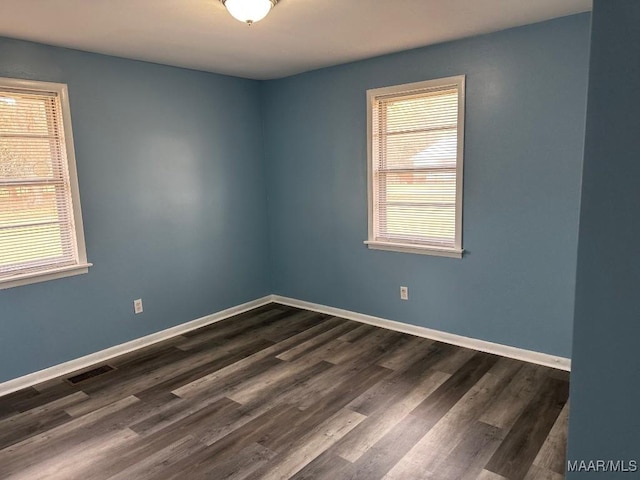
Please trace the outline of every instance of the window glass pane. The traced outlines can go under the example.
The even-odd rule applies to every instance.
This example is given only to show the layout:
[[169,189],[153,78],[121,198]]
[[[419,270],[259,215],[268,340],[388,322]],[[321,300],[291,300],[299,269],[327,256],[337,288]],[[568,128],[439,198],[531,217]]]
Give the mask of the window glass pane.
[[384,163],[380,168],[415,168],[444,167],[455,168],[457,157],[457,128],[451,129],[397,134],[386,136]]
[[381,222],[380,237],[390,239],[406,239],[407,241],[422,242],[426,241],[449,246],[454,246],[455,240],[455,225],[445,220],[455,215],[455,205],[448,205],[417,207],[387,204],[385,208],[385,214]]
[[[62,239],[64,234],[61,224],[52,224],[4,229],[0,229],[0,267],[11,267],[12,265],[29,262],[49,263],[63,256],[64,252]],[[22,267],[29,267],[32,265],[23,265]],[[6,268],[7,272],[12,269]]]
[[401,131],[421,129],[433,129],[445,127],[455,127],[457,123],[457,110],[458,94],[456,89],[443,91],[438,91],[424,94],[420,97],[386,101],[386,131],[390,133]]
[[58,203],[60,202],[59,196],[55,185],[19,185],[15,186],[10,186],[0,187],[0,228],[6,228],[13,225],[29,223],[56,222],[60,220],[59,209]]
[[[58,84],[1,79],[0,84],[0,280],[13,280],[23,274],[32,274],[80,263],[76,226],[72,202],[72,180],[69,175],[67,152],[63,130],[63,103],[67,109],[68,103],[60,98],[65,87]],[[82,257],[86,262],[86,255],[83,247]]]
[[460,232],[457,231],[461,206],[460,175],[461,162],[459,136],[464,123],[458,124],[460,117],[460,88],[464,88],[462,77],[407,85],[407,90],[403,91],[402,86],[377,89],[370,98],[371,131],[370,166],[372,183],[372,236],[371,240],[390,243],[430,246],[442,248],[461,249]]
[[46,138],[8,138],[0,136],[0,180],[46,178],[51,178],[60,174],[54,168],[54,159],[57,160],[58,146],[58,140]]
[[12,92],[0,90],[0,135],[50,135],[50,125],[52,114],[52,97],[44,95],[16,94]]
[[412,172],[379,173],[379,187],[387,203],[403,203],[424,204],[443,203],[455,205],[456,197],[456,169],[436,170]]

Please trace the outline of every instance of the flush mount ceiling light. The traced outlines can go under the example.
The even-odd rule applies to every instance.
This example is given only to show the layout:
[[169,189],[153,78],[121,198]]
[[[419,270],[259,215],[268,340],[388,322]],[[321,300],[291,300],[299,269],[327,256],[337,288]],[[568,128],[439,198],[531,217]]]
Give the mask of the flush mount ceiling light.
[[250,25],[263,19],[268,14],[271,9],[279,0],[221,0],[222,3],[233,17],[240,21]]

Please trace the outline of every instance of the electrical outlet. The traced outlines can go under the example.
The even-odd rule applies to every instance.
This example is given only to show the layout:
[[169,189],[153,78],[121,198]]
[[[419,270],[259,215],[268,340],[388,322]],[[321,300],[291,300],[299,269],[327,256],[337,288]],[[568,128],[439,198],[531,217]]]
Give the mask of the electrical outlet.
[[408,287],[404,286],[401,286],[400,289],[400,296],[401,300],[408,300]]
[[134,307],[134,312],[135,314],[139,314],[143,312],[143,308],[142,299],[137,299],[133,301]]

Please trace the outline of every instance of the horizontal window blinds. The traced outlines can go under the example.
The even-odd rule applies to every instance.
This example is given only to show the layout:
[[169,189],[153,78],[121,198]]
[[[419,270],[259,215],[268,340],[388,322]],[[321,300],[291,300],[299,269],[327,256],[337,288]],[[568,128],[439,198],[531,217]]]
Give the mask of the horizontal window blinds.
[[78,260],[68,167],[60,100],[58,93],[6,88],[0,88],[0,279],[22,274],[47,270],[77,264]]
[[375,96],[372,102],[372,118],[373,225],[375,241],[399,243],[412,243],[447,248],[456,248],[458,129],[458,113],[459,93],[457,85],[446,85],[440,87],[404,93]]

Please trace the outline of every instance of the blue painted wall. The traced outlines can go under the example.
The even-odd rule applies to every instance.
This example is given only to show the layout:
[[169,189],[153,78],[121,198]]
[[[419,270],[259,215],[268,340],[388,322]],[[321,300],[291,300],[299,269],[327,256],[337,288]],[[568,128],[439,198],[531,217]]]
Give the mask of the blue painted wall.
[[[503,32],[372,59],[270,82],[258,82],[103,56],[8,39],[0,39],[0,76],[63,82],[69,85],[88,258],[96,265],[85,275],[0,291],[0,382],[118,344],[272,292],[492,341],[565,356],[570,356],[587,71],[589,15],[580,15]],[[459,74],[467,74],[464,240],[467,255],[461,260],[368,250],[362,243],[366,236],[366,89]],[[132,314],[132,299],[144,298],[145,313],[137,317]],[[409,286],[410,301],[400,302],[398,286]]]
[[[263,100],[266,162],[269,166],[269,214],[272,281],[275,293],[486,340],[570,357],[588,65],[589,14],[585,14],[436,46],[404,52],[263,83]],[[464,205],[464,260],[369,250],[362,244],[367,236],[366,137],[366,89],[466,73],[467,79]],[[399,285],[409,286],[409,302],[399,300]]]
[[[0,291],[0,382],[118,344],[271,293],[269,285],[264,171],[258,82],[102,56],[7,39],[0,39],[0,76],[68,83],[88,257],[94,264],[89,274]],[[144,300],[144,313],[134,317],[131,303],[136,297]]]
[[[587,117],[575,304],[574,357],[571,384],[571,407],[568,457],[572,460],[635,460],[640,468],[640,348],[638,344],[640,337],[640,258],[635,251],[640,242],[639,208],[640,204],[640,141],[637,120],[640,109],[640,3],[635,0],[596,0],[594,3]],[[610,473],[571,473],[568,478],[640,478],[640,473]]]

